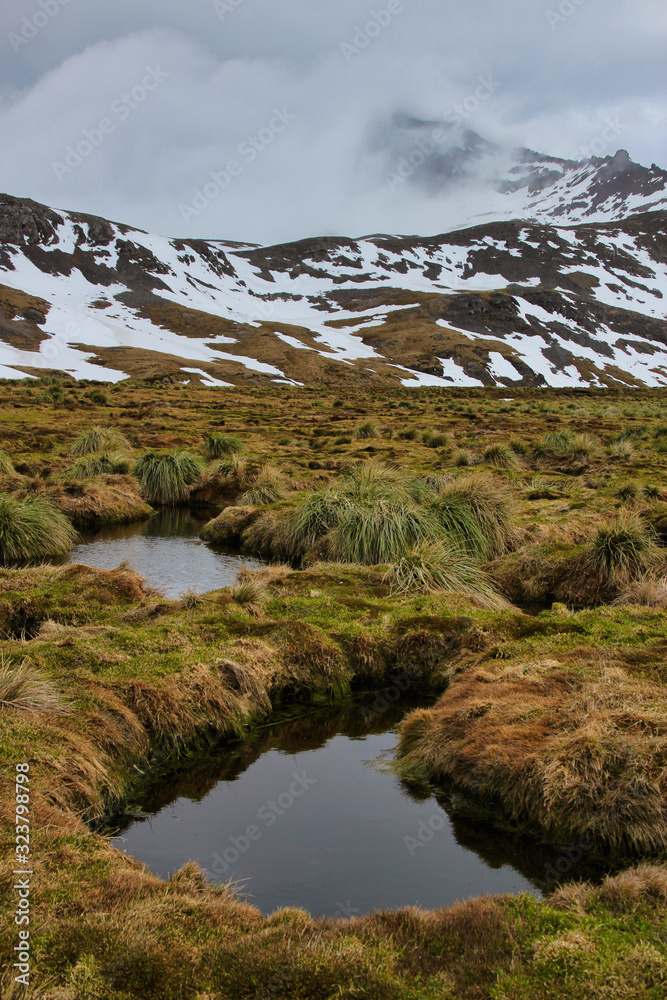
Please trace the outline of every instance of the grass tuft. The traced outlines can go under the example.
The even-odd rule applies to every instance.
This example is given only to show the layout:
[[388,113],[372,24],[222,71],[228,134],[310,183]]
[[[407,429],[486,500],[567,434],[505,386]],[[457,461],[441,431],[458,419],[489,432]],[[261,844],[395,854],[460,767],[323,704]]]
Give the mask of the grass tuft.
[[482,561],[494,559],[513,549],[516,539],[516,529],[514,525],[514,506],[509,489],[502,479],[481,475],[468,475],[458,479],[440,489],[436,508],[439,519],[448,532],[458,538],[469,552]]
[[401,501],[395,502],[382,500],[371,504],[357,503],[342,512],[337,525],[330,535],[330,551],[333,559],[341,562],[368,565],[386,564],[401,558],[423,540],[435,540],[441,532],[438,520],[432,510],[407,504]]
[[3,656],[0,660],[0,710],[9,710],[50,714],[66,712],[66,707],[62,698],[50,681],[41,677],[26,660],[16,664],[10,660],[5,660]]
[[216,468],[217,473],[225,479],[234,481],[238,483],[245,478],[247,470],[247,460],[237,453],[233,453],[223,458]]
[[233,600],[244,608],[250,613],[254,615],[260,615],[262,606],[268,598],[267,589],[260,580],[247,576],[242,576],[237,584],[230,589],[230,594]]
[[627,586],[613,603],[615,605],[633,605],[660,608],[667,608],[667,577],[659,578],[650,574],[643,574]]
[[620,516],[617,520],[601,528],[593,540],[590,553],[590,560],[596,572],[602,581],[613,585],[622,585],[645,571],[656,549],[656,539],[654,531],[648,523],[635,514],[626,514]]
[[106,428],[98,426],[94,426],[80,433],[73,444],[69,452],[75,456],[82,456],[99,453],[104,451],[129,448],[129,444],[122,434],[113,428]]
[[189,498],[192,486],[202,477],[202,462],[198,456],[184,451],[177,451],[170,453],[161,453],[150,450],[140,457],[134,468],[134,473],[141,483],[142,491],[149,503],[164,506],[176,505],[186,502]]
[[487,465],[491,465],[497,468],[508,469],[515,468],[517,464],[517,460],[515,452],[506,446],[500,445],[493,445],[485,450],[483,454],[483,460]]
[[262,506],[274,503],[287,497],[289,490],[289,482],[286,476],[277,468],[270,463],[265,463],[253,478],[245,492],[238,499],[238,504],[248,506]]
[[397,592],[403,594],[414,592],[429,594],[462,594],[483,608],[498,609],[507,606],[507,602],[495,593],[479,567],[465,552],[456,549],[442,541],[422,543],[411,550],[389,570],[383,579]]
[[63,474],[63,478],[84,479],[93,478],[104,475],[124,475],[129,473],[131,465],[130,460],[120,453],[102,453],[83,457]]
[[372,421],[365,421],[357,427],[354,433],[354,437],[358,440],[376,439],[380,436],[376,426]]
[[241,453],[244,449],[243,443],[237,436],[226,433],[208,433],[204,438],[204,449],[207,456],[211,459],[216,459]]
[[0,563],[5,566],[23,563],[36,562],[52,557],[62,556],[68,553],[76,536],[76,531],[66,516],[44,497],[34,495],[22,500],[6,494],[0,494]]

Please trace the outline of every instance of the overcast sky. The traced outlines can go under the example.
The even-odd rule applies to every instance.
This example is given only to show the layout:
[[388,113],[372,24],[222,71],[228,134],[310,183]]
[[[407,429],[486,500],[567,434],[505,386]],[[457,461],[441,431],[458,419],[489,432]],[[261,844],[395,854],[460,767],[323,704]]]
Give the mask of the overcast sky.
[[440,231],[437,203],[418,190],[388,190],[385,164],[372,154],[372,137],[397,114],[440,120],[488,80],[491,92],[471,114],[467,124],[492,140],[578,159],[615,121],[618,141],[639,162],[667,167],[667,5],[664,0],[339,0],[41,0],[2,0],[0,23],[0,190],[60,207],[94,213],[159,233],[269,243],[313,235]]

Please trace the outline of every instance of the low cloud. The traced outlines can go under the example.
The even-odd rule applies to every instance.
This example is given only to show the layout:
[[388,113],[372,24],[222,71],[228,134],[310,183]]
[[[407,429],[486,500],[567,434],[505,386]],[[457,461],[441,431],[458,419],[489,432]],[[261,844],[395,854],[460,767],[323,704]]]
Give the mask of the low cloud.
[[[609,120],[623,123],[617,141],[639,162],[667,165],[665,77],[666,12],[663,3],[644,0],[507,0],[501,6],[491,0],[382,0],[376,5],[347,0],[320,9],[305,0],[221,0],[197,0],[187,7],[172,0],[98,0],[94,5],[81,0],[8,0],[0,13],[1,76],[0,89],[0,189],[61,207],[87,211],[171,235],[274,242],[321,234],[357,235],[369,232],[437,232],[451,220],[445,205],[426,185],[408,184],[392,191],[385,180],[406,136],[391,125],[411,118],[442,122],[460,102],[468,102],[464,125],[503,149],[525,145],[560,156],[579,158],[609,129]],[[481,78],[495,81],[487,96],[474,102]],[[157,86],[144,86],[150,73]]]

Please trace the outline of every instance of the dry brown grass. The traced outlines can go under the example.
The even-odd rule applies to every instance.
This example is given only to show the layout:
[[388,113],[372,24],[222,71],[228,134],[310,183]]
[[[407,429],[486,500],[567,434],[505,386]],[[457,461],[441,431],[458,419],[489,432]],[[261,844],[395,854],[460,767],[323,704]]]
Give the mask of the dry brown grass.
[[66,703],[53,684],[41,675],[27,659],[17,663],[5,659],[3,654],[0,658],[0,710],[10,710],[35,713],[54,714],[66,711]]
[[559,887],[549,898],[549,904],[560,909],[590,912],[596,904],[602,903],[616,913],[636,911],[640,906],[649,905],[663,911],[667,904],[667,865],[663,864],[653,865],[641,864],[617,875],[606,877],[598,887],[587,883],[572,883]]
[[548,660],[478,668],[455,680],[435,708],[412,713],[402,725],[400,750],[404,766],[417,768],[437,778],[451,780],[461,789],[481,799],[498,801],[515,822],[537,826],[553,838],[587,834],[610,849],[650,852],[667,848],[667,706],[662,685],[629,675],[620,668],[588,662],[585,672],[566,663]]
[[294,572],[293,568],[287,564],[281,563],[278,563],[254,569],[250,569],[244,566],[239,570],[238,577],[239,582],[250,580],[256,581],[267,587],[282,582]]
[[583,547],[565,546],[531,545],[491,563],[487,568],[489,578],[498,590],[515,603],[544,603],[556,601],[579,607],[594,606],[611,600],[617,592],[610,580],[602,580],[588,557],[588,551]]
[[77,484],[63,485],[48,487],[46,493],[51,501],[77,525],[124,523],[139,520],[150,516],[154,510],[141,498],[138,481],[129,475],[122,476],[110,475],[100,477]]
[[626,587],[613,603],[617,605],[635,605],[660,608],[667,608],[667,577],[660,578],[649,575],[644,575]]
[[266,602],[268,595],[265,585],[259,580],[246,576],[230,589],[230,595],[232,599],[242,606],[250,613],[256,616],[261,614],[262,605]]

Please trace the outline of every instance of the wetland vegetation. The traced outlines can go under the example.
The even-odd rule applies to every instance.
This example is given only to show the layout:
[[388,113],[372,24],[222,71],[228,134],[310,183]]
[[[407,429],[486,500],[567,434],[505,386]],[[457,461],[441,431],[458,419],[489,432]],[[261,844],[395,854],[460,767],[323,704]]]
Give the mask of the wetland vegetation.
[[[214,389],[168,384],[103,387],[48,380],[0,384],[0,653],[0,757],[11,774],[18,762],[31,765],[35,997],[47,1000],[173,998],[494,998],[663,997],[667,975],[667,633],[667,428],[664,391],[430,390],[325,393],[303,389]],[[400,726],[395,767],[401,781],[441,789],[466,820],[493,823],[507,835],[532,838],[536,854],[557,862],[578,846],[615,872],[593,884],[564,880],[541,901],[528,894],[467,900],[436,912],[408,908],[345,919],[317,918],[295,908],[264,916],[237,896],[232,885],[213,885],[192,862],[164,882],[110,844],[98,827],[148,780],[212,745],[234,747],[286,708],[340,704],[385,687],[398,672],[435,703],[408,713]],[[242,573],[232,588],[167,599],[125,565],[109,570],[56,562],[82,529],[145,519],[160,505],[216,507],[202,535],[270,563]],[[2,861],[3,907],[0,946],[7,957],[14,946],[11,851]],[[3,840],[14,843],[14,815],[3,798]],[[2,988],[18,998],[7,964]]]

